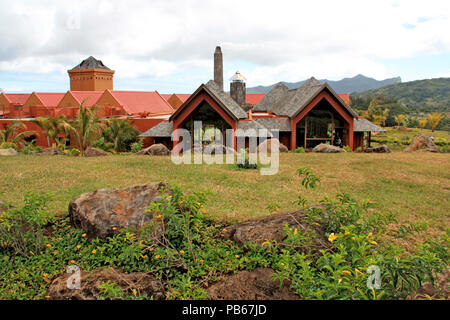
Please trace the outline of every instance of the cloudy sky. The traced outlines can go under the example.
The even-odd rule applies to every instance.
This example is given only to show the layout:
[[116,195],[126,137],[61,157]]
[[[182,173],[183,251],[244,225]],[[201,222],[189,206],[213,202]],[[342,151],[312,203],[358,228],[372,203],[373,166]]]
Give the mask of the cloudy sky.
[[216,45],[221,45],[224,56],[225,80],[238,70],[247,78],[247,86],[267,85],[280,81],[299,81],[311,76],[336,80],[361,74],[378,79],[401,76],[403,81],[450,76],[450,1],[381,0],[299,1],[232,0],[220,1],[177,0],[125,1],[45,1],[0,0],[0,88],[7,92],[56,91],[67,91],[69,87],[67,70],[91,55],[101,60],[115,72],[115,90],[157,90],[162,93],[190,92],[213,77],[213,53]]

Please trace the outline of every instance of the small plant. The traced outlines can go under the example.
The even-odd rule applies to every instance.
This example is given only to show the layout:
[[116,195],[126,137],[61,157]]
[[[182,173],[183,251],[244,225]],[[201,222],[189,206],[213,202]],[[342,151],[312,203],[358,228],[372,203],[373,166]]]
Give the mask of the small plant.
[[310,168],[305,167],[297,169],[297,172],[299,176],[304,176],[303,180],[302,181],[302,186],[306,188],[306,189],[310,188],[314,189],[319,182],[320,184],[320,178],[313,173]]
[[78,156],[82,153],[81,152],[80,150],[76,148],[72,148],[71,150],[70,148],[70,155],[73,156]]
[[269,211],[269,212],[273,213],[274,212],[278,212],[279,210],[280,209],[278,204],[276,203],[271,203],[266,207]]
[[349,146],[345,145],[344,147],[343,145],[343,149],[347,152],[353,152],[351,148]]
[[131,144],[131,151],[132,153],[136,153],[140,151],[143,147],[144,143],[143,144],[143,139],[138,139],[140,140]]
[[293,203],[297,205],[301,208],[306,208],[307,204],[308,201],[305,198],[300,195],[299,194],[297,200],[293,201]]
[[305,153],[305,149],[302,147],[297,147],[294,151],[294,153]]

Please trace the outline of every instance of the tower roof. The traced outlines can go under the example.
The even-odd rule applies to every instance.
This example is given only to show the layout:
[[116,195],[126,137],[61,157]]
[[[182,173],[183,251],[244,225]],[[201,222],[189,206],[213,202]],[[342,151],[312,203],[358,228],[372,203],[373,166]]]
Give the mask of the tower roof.
[[83,69],[100,69],[111,70],[106,66],[105,66],[101,60],[98,60],[96,59],[92,56],[90,56],[90,57],[84,60],[79,64],[72,69],[72,70]]
[[246,79],[239,71],[235,71],[237,72],[230,78],[230,81],[235,82],[235,81],[244,82],[246,81]]

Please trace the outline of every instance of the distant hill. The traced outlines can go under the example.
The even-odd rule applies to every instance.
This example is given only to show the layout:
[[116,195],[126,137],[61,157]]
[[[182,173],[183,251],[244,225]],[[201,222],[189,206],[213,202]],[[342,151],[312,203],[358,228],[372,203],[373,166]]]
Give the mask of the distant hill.
[[378,89],[365,91],[352,94],[351,97],[351,101],[364,107],[364,101],[369,102],[372,98],[379,97],[385,97],[392,98],[404,105],[411,111],[433,112],[433,111],[450,113],[450,78],[437,78],[435,79],[420,80],[389,85]]
[[[345,78],[341,80],[335,81],[323,79],[318,81],[322,83],[326,82],[338,93],[350,93],[363,91],[372,89],[376,89],[385,86],[397,83],[401,83],[401,78],[399,77],[392,78],[379,81],[375,79],[363,76],[364,75],[358,75],[352,78]],[[268,93],[276,84],[268,86],[259,86],[255,87],[247,88],[247,93]],[[295,83],[283,82],[288,88],[293,89],[300,87],[306,80],[302,81],[296,82]]]

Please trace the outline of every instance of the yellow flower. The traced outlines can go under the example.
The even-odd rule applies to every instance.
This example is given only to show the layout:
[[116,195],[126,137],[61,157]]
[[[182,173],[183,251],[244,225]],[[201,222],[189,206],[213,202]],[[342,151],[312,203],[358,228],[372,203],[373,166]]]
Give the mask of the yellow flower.
[[112,230],[117,230],[117,228],[115,227],[113,227]]
[[428,300],[432,300],[431,296],[427,294],[425,294],[425,295]]
[[50,299],[52,297],[49,296],[45,296],[45,299]]
[[51,247],[51,244],[48,244],[45,246],[50,247]]
[[149,250],[150,252],[155,250],[153,249],[155,248],[150,248]]
[[7,242],[5,240],[4,243],[5,247],[7,244]]
[[226,230],[225,228],[221,231],[226,232],[227,232],[227,228]]
[[62,240],[61,236],[60,238],[59,236],[58,240]]
[[281,266],[284,266],[286,264],[282,263],[281,262]]
[[94,255],[97,251],[95,249],[91,251]]
[[292,234],[297,235],[298,231],[297,227],[296,229],[295,227],[294,232],[294,233]]
[[351,272],[347,270],[343,270],[342,273],[345,274],[351,275],[352,273]]
[[48,274],[47,273],[43,273],[43,276],[44,278],[48,276]]
[[167,199],[171,199],[172,197],[173,196],[168,196]]
[[346,231],[344,234],[345,236],[350,235],[350,232]]
[[199,259],[200,263],[204,263],[204,260],[201,259],[200,261]]
[[355,268],[355,272],[360,273],[358,274],[363,274],[359,269]]
[[350,238],[353,240],[355,240],[355,237]]
[[81,248],[81,245],[77,245],[76,248],[79,249]]
[[86,233],[85,233],[81,235],[83,236],[81,237],[86,237]]
[[241,257],[239,255],[235,255],[235,258],[239,259],[237,258]]
[[369,237],[373,236],[373,233],[369,233],[368,236]]
[[180,250],[180,254],[184,254],[185,253],[184,250]]
[[337,238],[334,233],[331,233],[328,239],[331,243],[332,242],[337,239]]
[[74,260],[70,260],[70,263],[74,264],[76,262]]
[[377,245],[378,243],[375,241],[370,241],[371,244]]
[[158,259],[160,258],[160,255],[156,255],[155,258]]
[[263,248],[265,245],[270,245],[270,242],[268,241],[266,241],[261,244]]
[[143,256],[144,260],[145,259],[149,257],[146,255]]
[[205,214],[208,212],[204,209],[200,209],[201,212]]

